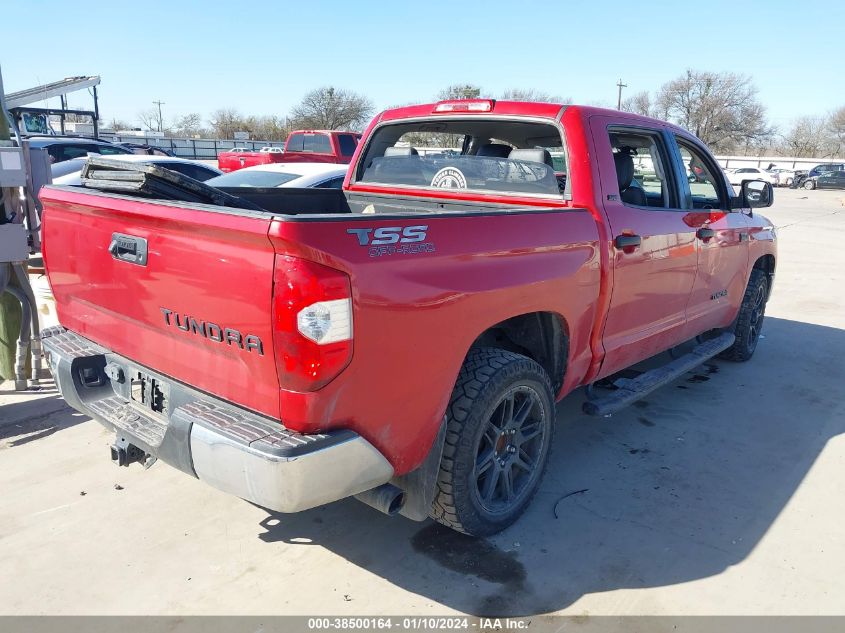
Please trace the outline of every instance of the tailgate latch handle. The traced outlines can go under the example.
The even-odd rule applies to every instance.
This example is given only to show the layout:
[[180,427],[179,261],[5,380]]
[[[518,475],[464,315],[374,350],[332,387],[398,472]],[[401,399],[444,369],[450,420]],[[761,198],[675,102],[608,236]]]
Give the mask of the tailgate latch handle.
[[114,259],[116,259],[137,265],[146,266],[148,249],[146,239],[120,233],[113,233],[108,249]]

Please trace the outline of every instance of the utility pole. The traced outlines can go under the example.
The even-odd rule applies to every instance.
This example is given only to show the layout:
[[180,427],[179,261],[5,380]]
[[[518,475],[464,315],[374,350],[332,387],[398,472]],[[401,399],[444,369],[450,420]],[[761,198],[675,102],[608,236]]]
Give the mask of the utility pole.
[[617,110],[621,110],[621,101],[622,89],[627,86],[627,84],[623,84],[621,78],[620,78],[617,84],[618,88],[618,93]]
[[163,123],[161,106],[166,103],[159,100],[160,101],[154,101],[151,103],[158,106],[158,131],[161,132]]

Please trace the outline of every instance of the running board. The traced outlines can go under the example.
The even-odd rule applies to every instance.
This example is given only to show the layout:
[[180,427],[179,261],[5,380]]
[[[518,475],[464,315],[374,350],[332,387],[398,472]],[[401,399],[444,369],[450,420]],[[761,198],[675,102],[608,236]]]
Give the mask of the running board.
[[582,409],[585,414],[596,416],[607,416],[624,408],[655,390],[669,383],[713,357],[732,346],[735,340],[734,333],[724,333],[717,337],[697,345],[691,352],[664,365],[645,372],[633,379],[620,378],[613,382],[619,388],[605,397],[592,399],[584,403]]

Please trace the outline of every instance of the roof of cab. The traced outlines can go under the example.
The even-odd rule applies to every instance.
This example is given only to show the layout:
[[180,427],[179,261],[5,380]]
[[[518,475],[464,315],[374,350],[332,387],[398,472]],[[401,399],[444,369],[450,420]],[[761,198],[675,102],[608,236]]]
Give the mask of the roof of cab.
[[[379,122],[394,121],[403,119],[449,117],[457,118],[470,115],[546,118],[554,120],[561,116],[564,109],[584,118],[588,118],[595,115],[611,116],[631,122],[655,123],[679,130],[681,129],[668,122],[618,110],[591,106],[557,103],[512,101],[503,101],[491,99],[493,103],[492,110],[485,112],[435,112],[436,106],[441,103],[458,102],[463,100],[449,100],[425,104],[406,106],[386,110],[379,116]],[[486,101],[483,99],[474,99],[468,101]]]
[[[387,110],[383,112],[380,119],[384,121],[413,118],[436,116],[448,116],[453,115],[457,117],[475,114],[487,115],[518,116],[526,116],[555,119],[566,104],[489,100],[493,102],[493,109],[488,112],[451,112],[435,113],[435,109],[439,103],[452,102],[459,102],[463,100],[446,100],[439,102],[407,106]],[[468,101],[484,101],[484,99],[474,99]]]

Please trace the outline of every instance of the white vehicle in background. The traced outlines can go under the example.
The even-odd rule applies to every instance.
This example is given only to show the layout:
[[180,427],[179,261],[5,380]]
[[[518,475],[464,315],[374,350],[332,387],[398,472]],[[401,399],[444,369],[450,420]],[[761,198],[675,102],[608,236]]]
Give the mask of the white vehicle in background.
[[317,163],[271,163],[246,168],[227,173],[207,181],[205,184],[216,187],[250,187],[267,188],[284,187],[307,188],[341,188],[348,168],[347,164]]
[[258,151],[261,153],[269,153],[280,154],[284,153],[284,147],[265,146]]
[[[199,181],[204,182],[223,173],[216,167],[194,160],[175,157],[135,154],[126,154],[124,155],[109,155],[109,159],[130,163],[153,165],[171,170]],[[53,184],[64,185],[81,185],[81,171],[88,157],[79,157],[52,165],[52,176]]]
[[763,180],[772,184],[773,186],[778,184],[775,176],[771,173],[762,169],[754,167],[740,167],[735,169],[725,170],[730,184],[740,186],[744,180]]
[[795,170],[783,168],[774,168],[768,171],[776,178],[775,186],[791,186],[796,177],[796,173]]

